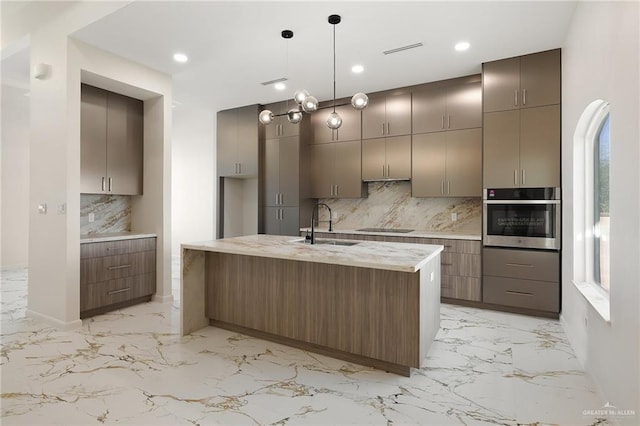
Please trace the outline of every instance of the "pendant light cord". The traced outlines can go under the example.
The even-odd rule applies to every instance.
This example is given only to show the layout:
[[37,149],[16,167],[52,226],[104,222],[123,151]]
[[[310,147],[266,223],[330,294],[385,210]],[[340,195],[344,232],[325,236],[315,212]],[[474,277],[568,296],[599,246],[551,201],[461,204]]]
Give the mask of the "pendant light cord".
[[336,88],[336,58],[335,37],[335,32],[336,24],[333,24],[333,113],[335,113],[335,108]]

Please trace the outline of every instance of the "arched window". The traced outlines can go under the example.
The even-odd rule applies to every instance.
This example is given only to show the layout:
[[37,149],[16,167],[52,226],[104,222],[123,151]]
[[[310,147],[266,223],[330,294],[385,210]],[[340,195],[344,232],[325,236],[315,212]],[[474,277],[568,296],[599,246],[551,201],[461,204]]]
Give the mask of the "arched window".
[[606,115],[601,118],[599,129],[594,138],[592,151],[593,155],[592,171],[593,175],[593,225],[593,278],[604,290],[609,291],[609,241],[610,231],[609,186],[610,152],[610,117],[607,107]]

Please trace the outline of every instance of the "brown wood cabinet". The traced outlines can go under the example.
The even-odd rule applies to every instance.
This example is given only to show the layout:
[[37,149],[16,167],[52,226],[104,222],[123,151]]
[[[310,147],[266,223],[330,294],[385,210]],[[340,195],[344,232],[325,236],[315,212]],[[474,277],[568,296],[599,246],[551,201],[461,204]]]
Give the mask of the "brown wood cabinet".
[[329,128],[326,123],[327,118],[332,110],[328,108],[317,111],[311,114],[311,128],[312,132],[310,142],[314,144],[350,141],[355,140],[360,140],[362,137],[361,125],[362,121],[361,116],[361,111],[354,109],[350,104],[336,107],[336,112],[339,113],[343,120],[342,124],[339,129],[335,130]]
[[483,63],[483,105],[484,113],[559,104],[561,97],[561,60],[560,49],[556,49],[523,56]]
[[84,84],[81,85],[81,193],[105,193],[123,195],[141,195],[143,191],[143,102],[132,98]]
[[534,187],[560,187],[560,144],[561,138],[560,105],[488,113],[484,113],[483,178],[484,187],[491,188]]
[[218,176],[227,177],[254,177],[258,175],[259,148],[259,123],[258,119],[259,111],[258,104],[221,111],[217,112],[217,164]]
[[482,189],[481,159],[482,155],[482,134],[480,128],[464,130],[418,134],[413,136],[412,161],[412,197],[480,197]]
[[124,240],[81,244],[80,279],[80,317],[85,318],[134,304],[149,301],[155,292],[156,284],[156,238],[141,238]]
[[309,145],[311,164],[311,198],[361,198],[367,195],[366,188],[362,181],[361,140],[324,144]]
[[369,96],[369,105],[362,112],[362,139],[368,139],[394,136],[411,135],[411,92],[400,92],[398,93],[387,93]]
[[485,303],[529,310],[547,312],[557,315],[560,311],[560,256],[558,252],[535,250],[492,248],[484,248],[483,253],[483,302]]
[[317,232],[316,236],[322,238],[344,239],[373,241],[396,242],[443,245],[444,249],[441,255],[441,297],[448,299],[454,299],[478,302],[482,301],[481,270],[481,241],[474,240],[442,239],[356,234]]
[[411,179],[411,136],[401,136],[397,137],[393,137],[362,140],[362,181],[389,180],[407,180]]
[[436,132],[474,128],[482,127],[482,91],[481,82],[479,77],[475,80],[460,82],[456,80],[447,85],[443,83],[433,84],[427,84],[412,93],[412,129],[413,134]]

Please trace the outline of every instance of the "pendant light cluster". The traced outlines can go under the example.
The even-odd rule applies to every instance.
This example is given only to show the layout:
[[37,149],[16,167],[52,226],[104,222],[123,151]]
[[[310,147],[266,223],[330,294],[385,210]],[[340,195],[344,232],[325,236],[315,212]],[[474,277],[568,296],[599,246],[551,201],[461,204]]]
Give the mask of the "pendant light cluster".
[[[294,99],[298,107],[290,109],[286,114],[282,114],[274,115],[272,111],[268,110],[263,110],[259,115],[259,121],[266,125],[271,123],[275,116],[286,115],[289,122],[296,124],[302,120],[303,112],[310,113],[319,109],[319,101],[306,90],[300,89],[295,92]],[[327,121],[327,126],[332,129],[338,129],[342,123],[342,119],[336,111],[336,84],[335,77],[336,73],[335,48],[335,26],[341,22],[341,16],[333,14],[328,17],[328,21],[333,27],[333,105],[332,103],[333,112],[329,114]],[[351,104],[355,109],[360,110],[364,109],[368,104],[368,96],[363,93],[356,93],[351,100]],[[288,39],[293,38],[293,32],[289,30],[284,30],[281,34],[283,38]]]

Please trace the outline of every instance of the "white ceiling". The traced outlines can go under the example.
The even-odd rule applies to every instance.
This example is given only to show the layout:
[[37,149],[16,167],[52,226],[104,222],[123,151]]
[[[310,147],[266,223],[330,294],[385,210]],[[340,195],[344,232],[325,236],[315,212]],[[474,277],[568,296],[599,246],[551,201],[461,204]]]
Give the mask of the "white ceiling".
[[[335,13],[342,15],[342,23],[336,26],[337,96],[344,97],[359,91],[369,92],[478,73],[482,62],[560,47],[575,9],[576,2],[516,1],[431,2],[427,1],[343,2],[309,1],[286,2],[202,1],[136,1],[75,33],[75,38],[172,75],[174,82],[174,99],[182,103],[191,102],[217,109],[288,99],[297,88],[306,88],[320,100],[332,98],[332,27],[327,22],[328,15]],[[283,93],[259,83],[282,77],[290,79]],[[425,46],[386,56],[382,51],[421,41]],[[185,64],[176,64],[171,57],[175,51],[185,52],[191,59]],[[454,52],[453,45],[460,40],[470,41],[472,47],[466,52]],[[365,71],[359,75],[351,74],[350,67],[357,63],[364,65]],[[292,40],[281,39],[280,31],[290,28],[295,34]]]

